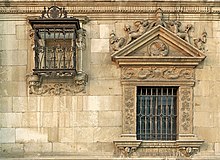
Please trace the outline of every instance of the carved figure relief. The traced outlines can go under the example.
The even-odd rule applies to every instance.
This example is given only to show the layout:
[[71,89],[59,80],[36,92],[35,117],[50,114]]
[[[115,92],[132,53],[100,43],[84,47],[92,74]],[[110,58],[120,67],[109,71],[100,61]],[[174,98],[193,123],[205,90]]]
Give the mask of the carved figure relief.
[[169,52],[168,45],[166,45],[166,43],[160,40],[155,40],[157,41],[152,42],[149,47],[149,52],[150,56],[167,56]]
[[121,37],[123,38],[118,38],[113,31],[110,35],[110,41],[111,51],[117,51],[125,45],[125,38]]
[[125,25],[125,26],[124,30],[126,31],[128,35],[127,44],[128,44],[134,40],[135,39],[136,39],[142,35],[147,31],[149,23],[147,20],[142,20],[144,21],[138,21],[134,22],[134,25],[136,29],[135,30],[131,30],[131,26],[129,25]]
[[194,78],[193,71],[192,69],[183,68],[167,67],[147,67],[129,68],[125,67],[123,68],[122,69],[122,77],[121,75],[122,80],[149,80],[156,79],[160,80],[164,79],[169,80],[175,80],[179,79],[184,80],[191,80]]
[[[147,20],[141,20],[135,21],[133,27],[130,26],[132,25],[126,24],[124,28],[126,34],[125,36],[121,38],[117,38],[119,42],[119,39],[123,39],[123,41],[120,41],[120,45],[117,46],[117,49],[111,51],[117,51],[123,47],[124,46],[130,43],[141,36],[145,33],[158,26],[159,25],[167,29],[175,34],[179,37],[197,48],[202,51],[206,51],[205,46],[205,45],[207,41],[207,33],[203,32],[200,38],[196,38],[193,36],[194,28],[192,24],[188,24],[184,27],[183,28],[182,23],[177,20],[166,21],[163,17],[163,11],[159,8],[157,8],[155,16],[155,20],[151,22]],[[112,48],[116,48],[114,46],[115,44],[110,41],[110,45]],[[167,55],[168,53],[168,49],[164,49],[164,53],[162,54]],[[152,55],[152,53],[149,54]]]

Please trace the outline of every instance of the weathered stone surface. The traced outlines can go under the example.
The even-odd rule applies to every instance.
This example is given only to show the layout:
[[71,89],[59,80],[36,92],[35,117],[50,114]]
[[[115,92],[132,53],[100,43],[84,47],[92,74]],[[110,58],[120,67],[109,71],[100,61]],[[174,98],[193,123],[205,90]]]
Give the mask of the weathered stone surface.
[[77,149],[75,149],[76,147],[75,143],[53,143],[53,151],[54,153],[59,152],[63,152],[61,153],[65,152],[63,153],[68,152],[73,152]]
[[74,142],[75,133],[75,129],[73,128],[59,128],[59,142],[63,143],[64,142],[69,143]]
[[91,65],[91,79],[111,79],[109,80],[114,79],[118,79],[120,76],[120,69],[117,68],[117,66],[107,65],[102,65],[98,64],[100,65]]
[[42,124],[41,120],[42,122],[41,116],[42,116],[40,112],[28,112],[26,113],[22,113],[22,127],[27,127],[27,128],[31,127],[32,128],[41,127],[41,122]]
[[[17,44],[13,44],[13,40],[11,43],[10,41],[6,43],[8,43],[8,45],[11,45],[11,49],[7,48],[7,49],[2,48],[2,50],[4,51],[0,52],[1,57],[0,60],[0,64],[3,65],[15,65],[13,66],[20,65],[27,65],[27,50],[17,50],[16,46],[18,46]],[[7,44],[2,44],[5,45]],[[8,46],[3,46],[6,47]]]
[[59,121],[59,112],[43,112],[41,116],[41,121],[40,121],[42,125],[42,127],[58,127]]
[[95,128],[94,133],[94,142],[113,142],[113,140],[118,139],[119,139],[120,135],[122,134],[122,130],[121,127],[97,127],[99,128]]
[[26,86],[26,82],[2,82],[0,86],[0,96],[13,96],[11,97],[16,96],[16,97],[20,96],[18,97],[22,96],[26,96],[27,89]]
[[40,104],[41,106],[40,99],[41,101],[40,97],[28,97],[27,99],[28,103],[27,101],[28,105],[27,109],[28,111],[29,112],[34,112],[41,111],[41,110],[40,106],[41,108]]
[[4,128],[17,128],[22,126],[22,113],[0,113],[0,126]]
[[83,99],[83,110],[90,111],[105,111],[118,110],[118,112],[121,108],[122,99],[121,98],[123,97],[119,96],[84,96]]
[[117,80],[90,80],[89,88],[89,92],[90,94],[95,96],[100,95],[121,95],[122,93],[120,82]]
[[109,52],[109,40],[107,39],[91,39],[91,51],[94,52]]
[[28,37],[28,33],[27,26],[25,25],[16,25],[16,38],[19,40],[26,40]]
[[13,97],[13,112],[23,112],[27,111],[27,97]]
[[100,111],[99,114],[99,121],[98,125],[101,126],[105,126],[112,127],[110,126],[118,127],[122,126],[122,112],[120,111]]
[[54,111],[54,112],[59,110],[60,102],[60,97],[56,96],[50,96],[52,97],[48,96],[44,96],[46,97],[41,97],[40,103],[41,101],[41,106],[40,110],[41,109],[40,111],[50,112]]
[[16,156],[17,153],[19,153],[23,154],[24,152],[24,144],[14,143],[8,143],[4,144],[1,144],[2,149],[2,153],[5,154],[11,155],[13,152]]
[[80,127],[93,127],[91,126],[95,127],[98,126],[98,112],[95,112],[88,111],[84,112],[76,112],[75,126]]
[[1,97],[0,100],[1,107],[0,108],[0,113],[8,113],[12,112],[12,97]]
[[52,152],[52,143],[25,143],[24,146],[24,152],[27,153],[39,153]]
[[1,128],[0,131],[0,143],[15,143],[15,128]]
[[100,38],[103,39],[109,39],[109,36],[112,31],[113,29],[114,31],[114,25],[112,24],[101,24],[99,25],[100,27]]
[[79,143],[83,142],[90,143],[90,142],[94,142],[94,127],[75,127],[74,130],[75,132],[74,133],[75,137],[74,135],[74,141],[77,142],[81,142]]
[[46,129],[40,128],[16,128],[16,142],[19,143],[24,143],[29,142],[33,143],[38,142],[48,142],[48,131]]
[[197,127],[214,127],[214,113],[210,112],[195,112],[194,115],[194,125]]

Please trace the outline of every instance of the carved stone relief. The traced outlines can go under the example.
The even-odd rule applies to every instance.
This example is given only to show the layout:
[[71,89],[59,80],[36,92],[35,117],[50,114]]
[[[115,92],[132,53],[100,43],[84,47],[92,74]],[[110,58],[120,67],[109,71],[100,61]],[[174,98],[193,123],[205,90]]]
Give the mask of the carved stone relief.
[[126,67],[122,67],[122,74],[121,79],[124,80],[146,80],[157,80],[155,79],[162,80],[193,80],[194,77],[194,73],[193,69],[189,68],[185,68],[169,67],[140,67],[136,68]]
[[167,56],[169,52],[169,50],[168,45],[164,42],[160,40],[155,40],[157,41],[153,41],[150,45],[148,49],[150,50],[148,52],[150,56]]
[[115,155],[119,157],[123,158],[138,157],[137,152],[136,152],[141,143],[141,141],[128,141],[130,140],[126,141],[120,140],[118,141],[114,141],[116,149],[115,147]]
[[[160,8],[156,10],[155,19],[155,20],[150,22],[149,20],[139,20],[134,22],[133,27],[130,26],[132,25],[127,24],[125,25],[124,30],[126,32],[126,36],[124,37],[118,38],[113,32],[111,35],[110,42],[110,46],[112,50],[112,52],[117,51],[124,47],[126,45],[127,45],[136,39],[140,37],[145,33],[158,26],[159,25],[167,29],[173,33],[177,36],[184,40],[195,47],[204,52],[206,51],[206,49],[205,45],[207,41],[207,33],[205,29],[200,38],[195,38],[193,35],[194,30],[194,26],[192,24],[188,24],[184,27],[183,28],[182,23],[177,20],[173,20],[165,21],[163,17],[163,12]],[[164,42],[160,41],[153,41],[149,48],[149,55],[154,56],[160,56],[158,55],[167,56],[168,54],[168,47]],[[114,37],[115,41],[111,41]]]
[[135,87],[125,86],[124,91],[124,100],[123,113],[124,117],[123,115],[123,122],[124,120],[123,124],[124,128],[123,129],[123,133],[131,133],[136,134],[135,129],[136,125],[135,127],[135,118],[136,120],[135,115],[136,117],[135,112],[136,114],[135,109],[136,109],[135,104]]
[[179,113],[180,119],[181,133],[191,133],[192,131],[192,106],[191,108],[192,104],[192,95],[191,90],[193,90],[189,87],[180,87],[180,109]]
[[58,82],[42,83],[43,80],[41,76],[35,75],[29,75],[28,79],[29,85],[29,94],[42,95],[73,95],[78,93],[85,92],[86,83],[88,80],[88,78],[86,74],[85,73],[82,73],[78,74],[71,80],[67,82]]
[[182,155],[183,156],[188,157],[192,157],[195,153],[196,155],[199,150],[199,148],[197,147],[181,147],[183,148],[179,148],[179,150]]

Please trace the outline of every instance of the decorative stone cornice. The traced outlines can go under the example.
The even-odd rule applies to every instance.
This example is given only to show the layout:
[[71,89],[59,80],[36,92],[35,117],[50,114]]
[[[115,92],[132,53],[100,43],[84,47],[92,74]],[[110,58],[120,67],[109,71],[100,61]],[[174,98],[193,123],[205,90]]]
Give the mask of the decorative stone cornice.
[[[182,2],[168,1],[160,2],[162,1],[150,2],[141,1],[133,2],[122,2],[118,1],[116,2],[104,1],[100,2],[88,1],[76,1],[72,2],[68,1],[58,1],[54,2],[48,1],[14,1],[8,2],[0,2],[0,14],[41,14],[41,8],[45,6],[47,7],[53,5],[64,7],[67,12],[71,14],[78,15],[85,15],[85,14],[91,18],[106,19],[120,19],[120,17],[124,17],[123,19],[129,19],[129,17],[140,19],[147,14],[149,15],[149,19],[151,18],[158,6],[162,8],[165,14],[169,14],[174,13],[179,14],[179,13],[188,15],[192,14],[195,16],[184,17],[184,20],[190,19],[190,20],[194,19],[203,20],[205,19],[210,20],[210,16],[213,16],[217,18],[212,18],[212,20],[217,19],[220,12],[220,2],[204,2],[200,1],[196,2],[197,1],[191,2],[192,1]],[[112,16],[108,14],[117,14],[117,16]],[[201,16],[201,14],[205,15],[207,16]],[[125,13],[126,15],[124,18]],[[102,14],[102,16],[99,15]]]

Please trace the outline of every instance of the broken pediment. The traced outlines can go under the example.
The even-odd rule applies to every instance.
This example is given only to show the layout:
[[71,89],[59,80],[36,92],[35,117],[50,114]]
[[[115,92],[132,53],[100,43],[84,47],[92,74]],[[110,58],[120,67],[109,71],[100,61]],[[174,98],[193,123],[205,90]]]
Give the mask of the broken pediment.
[[111,55],[112,56],[112,60],[119,63],[119,65],[129,65],[129,64],[133,65],[137,64],[142,65],[185,65],[195,66],[199,64],[205,57],[205,56],[200,50],[193,46],[189,43],[176,35],[167,29],[160,25],[145,33],[141,36],[125,46]]
[[120,65],[180,65],[197,66],[206,56],[202,53],[207,50],[205,48],[205,44],[207,40],[207,34],[204,30],[200,38],[194,38],[192,35],[193,30],[193,25],[190,24],[186,25],[184,31],[181,23],[176,20],[167,22],[163,19],[162,10],[158,9],[156,12],[155,20],[151,22],[147,20],[137,21],[134,24],[134,29],[129,25],[125,25],[124,29],[128,34],[124,37],[118,38],[113,32],[110,36],[110,43],[111,51],[113,52],[111,56],[113,61],[117,62]]

